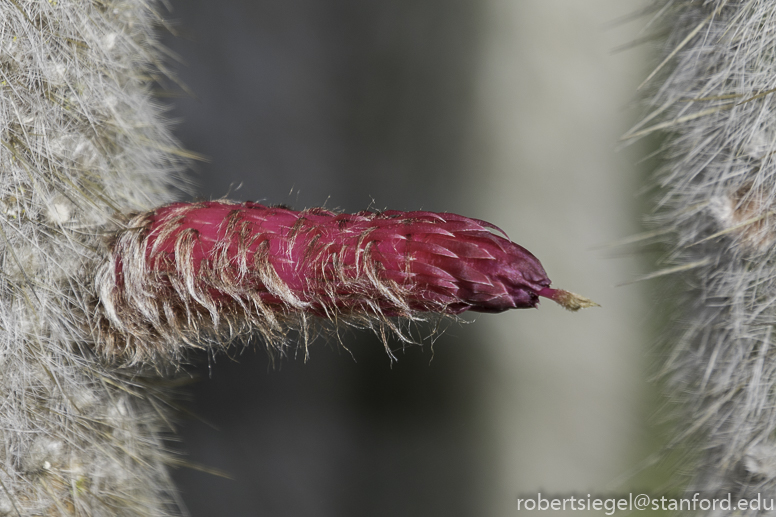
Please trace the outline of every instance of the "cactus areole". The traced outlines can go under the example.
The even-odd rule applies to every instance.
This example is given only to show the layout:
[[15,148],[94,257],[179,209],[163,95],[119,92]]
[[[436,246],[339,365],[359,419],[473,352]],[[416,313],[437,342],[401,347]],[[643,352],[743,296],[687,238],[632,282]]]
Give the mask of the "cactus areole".
[[572,311],[595,304],[569,292],[550,288],[550,281],[538,259],[522,247],[495,233],[502,231],[490,223],[449,213],[387,211],[341,214],[318,208],[300,211],[251,203],[216,202],[170,204],[132,218],[111,244],[109,260],[97,280],[101,306],[109,325],[126,336],[148,339],[151,326],[157,329],[150,334],[164,334],[163,328],[181,328],[208,317],[215,326],[239,312],[268,330],[290,315],[315,316],[330,319],[412,317],[419,313],[459,314],[465,311],[494,312],[537,306],[540,296],[551,298]]

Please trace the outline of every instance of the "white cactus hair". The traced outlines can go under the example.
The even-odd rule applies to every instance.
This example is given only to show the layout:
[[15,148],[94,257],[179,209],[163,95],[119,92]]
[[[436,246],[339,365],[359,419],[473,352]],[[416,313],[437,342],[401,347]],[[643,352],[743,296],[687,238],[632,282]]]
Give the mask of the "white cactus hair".
[[671,29],[663,59],[648,83],[652,89],[651,113],[625,137],[636,138],[659,130],[668,133],[661,146],[662,167],[658,176],[658,205],[653,219],[671,249],[665,272],[682,275],[686,287],[678,305],[682,312],[665,365],[670,395],[678,402],[679,439],[685,439],[698,454],[687,490],[736,498],[776,497],[776,344],[774,340],[776,281],[776,96],[776,3],[770,0],[670,0],[653,3],[659,17]]
[[154,78],[160,75],[160,51],[154,30],[161,20],[154,0],[7,0],[0,5],[0,299],[0,515],[174,515],[180,513],[166,465],[175,459],[164,451],[163,433],[168,430],[160,381],[140,370],[115,367],[93,353],[88,320],[94,308],[94,265],[105,253],[105,234],[116,229],[119,214],[148,209],[173,200],[182,156],[149,92]]

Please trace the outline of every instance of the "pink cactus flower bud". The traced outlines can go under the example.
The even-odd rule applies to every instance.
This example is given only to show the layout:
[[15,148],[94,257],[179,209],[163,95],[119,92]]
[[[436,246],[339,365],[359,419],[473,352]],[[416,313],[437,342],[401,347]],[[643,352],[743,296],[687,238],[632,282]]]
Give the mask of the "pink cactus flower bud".
[[112,244],[109,258],[97,275],[99,331],[108,335],[105,352],[144,361],[148,352],[164,354],[182,338],[192,344],[202,339],[202,332],[231,337],[258,329],[270,343],[284,339],[285,328],[294,327],[306,329],[309,316],[367,326],[385,325],[402,335],[392,318],[418,319],[421,313],[459,314],[465,311],[500,312],[513,308],[534,308],[542,295],[572,310],[595,305],[588,299],[553,288],[541,264],[529,251],[494,232],[500,230],[490,223],[449,213],[387,211],[340,214],[318,208],[300,211],[251,203],[217,202],[171,204],[133,218]]

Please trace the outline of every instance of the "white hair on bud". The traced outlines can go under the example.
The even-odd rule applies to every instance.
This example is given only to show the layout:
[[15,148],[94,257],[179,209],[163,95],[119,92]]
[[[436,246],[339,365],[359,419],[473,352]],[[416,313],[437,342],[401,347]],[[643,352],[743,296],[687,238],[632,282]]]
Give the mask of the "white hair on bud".
[[[660,188],[658,206],[653,221],[668,232],[670,270],[683,271],[685,287],[680,303],[681,312],[670,340],[673,348],[666,362],[670,396],[677,401],[678,434],[698,453],[689,490],[712,494],[731,494],[733,498],[776,497],[776,347],[774,341],[776,286],[776,95],[776,3],[770,0],[655,1],[655,7],[670,31],[664,58],[652,76],[651,112],[639,126],[624,136],[631,139],[661,130],[668,134],[661,147],[664,164],[656,180]],[[757,510],[737,511],[734,507],[730,512],[753,515]]]
[[171,460],[162,443],[166,417],[161,412],[159,382],[140,369],[116,368],[93,352],[93,336],[88,322],[95,305],[94,268],[107,254],[106,235],[119,229],[119,214],[144,211],[172,200],[181,163],[159,107],[150,95],[150,79],[159,75],[160,55],[153,27],[160,21],[155,0],[10,0],[0,4],[0,280],[0,515],[89,515],[94,516],[177,515],[176,496],[165,466]]

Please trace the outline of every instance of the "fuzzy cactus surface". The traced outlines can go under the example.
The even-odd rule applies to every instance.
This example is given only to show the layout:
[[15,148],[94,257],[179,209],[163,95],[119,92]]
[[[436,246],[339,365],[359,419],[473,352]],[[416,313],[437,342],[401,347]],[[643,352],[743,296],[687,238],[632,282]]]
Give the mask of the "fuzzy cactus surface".
[[659,1],[654,4],[657,19],[670,32],[662,60],[644,83],[650,97],[651,113],[624,137],[630,139],[661,131],[665,136],[661,150],[663,164],[657,176],[658,202],[652,221],[670,250],[664,272],[683,278],[676,319],[665,364],[670,396],[676,403],[678,429],[675,443],[683,441],[694,454],[687,490],[720,497],[732,496],[733,508],[715,514],[755,515],[765,512],[766,507],[736,509],[735,500],[760,498],[770,500],[776,496],[776,360],[773,333],[774,326],[776,234],[773,227],[776,198],[776,64],[776,3],[766,0]]
[[112,366],[94,352],[94,336],[88,323],[95,303],[94,267],[107,254],[106,235],[119,229],[120,213],[146,210],[172,200],[180,166],[178,148],[150,91],[154,77],[160,75],[156,27],[160,20],[156,2],[141,0],[94,1],[88,0],[8,0],[0,4],[0,515],[155,515],[175,515],[178,507],[166,465],[177,460],[167,452],[162,436],[171,430],[165,419],[167,396],[163,380],[139,367],[131,370]]

